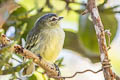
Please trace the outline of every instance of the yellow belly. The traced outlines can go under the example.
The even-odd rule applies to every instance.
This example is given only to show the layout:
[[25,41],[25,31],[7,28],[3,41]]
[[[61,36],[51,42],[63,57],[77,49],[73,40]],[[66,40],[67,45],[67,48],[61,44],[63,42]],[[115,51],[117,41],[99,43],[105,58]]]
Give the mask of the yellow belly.
[[63,46],[64,40],[65,35],[63,30],[61,29],[56,30],[58,29],[54,30],[56,29],[48,31],[47,30],[43,32],[45,34],[41,34],[40,37],[41,38],[38,43],[38,45],[34,46],[38,48],[37,49],[33,48],[32,51],[33,51],[37,54],[41,54],[39,55],[43,57],[42,58],[49,62],[54,62],[57,58]]
[[64,39],[62,38],[64,37],[61,37],[57,35],[57,36],[52,37],[54,36],[52,36],[49,40],[45,46],[44,52],[40,54],[43,58],[49,62],[54,62],[58,56],[63,46]]

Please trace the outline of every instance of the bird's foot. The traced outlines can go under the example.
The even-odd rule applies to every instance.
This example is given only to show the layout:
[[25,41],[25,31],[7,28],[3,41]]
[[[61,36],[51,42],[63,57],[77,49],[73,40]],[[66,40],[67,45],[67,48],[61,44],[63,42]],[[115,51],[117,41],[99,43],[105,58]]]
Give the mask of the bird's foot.
[[54,62],[54,65],[56,69],[57,73],[58,71],[58,76],[62,75],[61,74],[60,70],[58,66],[58,64],[57,66]]

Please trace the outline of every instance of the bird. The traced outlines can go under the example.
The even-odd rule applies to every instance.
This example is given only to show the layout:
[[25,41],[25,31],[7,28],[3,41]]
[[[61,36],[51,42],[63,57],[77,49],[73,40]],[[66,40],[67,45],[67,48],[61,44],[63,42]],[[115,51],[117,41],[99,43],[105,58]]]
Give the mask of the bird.
[[[31,29],[26,38],[26,41],[25,48],[29,50],[35,54],[35,55],[40,56],[47,62],[50,63],[54,63],[56,60],[59,54],[63,47],[65,37],[65,33],[63,29],[60,27],[59,23],[63,18],[64,17],[59,17],[57,14],[53,13],[48,13],[44,15],[39,18],[38,19],[35,23],[33,28]],[[35,68],[35,64],[32,62],[30,65],[25,68],[24,67],[23,74],[24,75],[30,75],[34,72]]]

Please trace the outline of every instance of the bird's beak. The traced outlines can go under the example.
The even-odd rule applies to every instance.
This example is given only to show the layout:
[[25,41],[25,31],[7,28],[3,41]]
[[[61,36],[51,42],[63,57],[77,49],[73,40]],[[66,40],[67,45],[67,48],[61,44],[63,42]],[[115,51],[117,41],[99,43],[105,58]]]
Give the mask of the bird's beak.
[[65,17],[59,17],[58,21],[59,19],[59,21]]

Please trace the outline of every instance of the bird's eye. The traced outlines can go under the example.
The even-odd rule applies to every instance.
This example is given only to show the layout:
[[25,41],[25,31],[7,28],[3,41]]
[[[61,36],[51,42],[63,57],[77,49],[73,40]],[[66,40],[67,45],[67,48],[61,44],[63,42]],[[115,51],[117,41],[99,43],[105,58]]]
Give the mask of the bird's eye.
[[52,21],[56,21],[57,19],[55,17],[50,20]]

